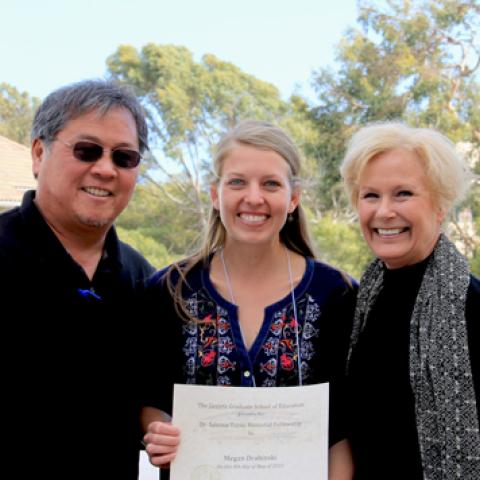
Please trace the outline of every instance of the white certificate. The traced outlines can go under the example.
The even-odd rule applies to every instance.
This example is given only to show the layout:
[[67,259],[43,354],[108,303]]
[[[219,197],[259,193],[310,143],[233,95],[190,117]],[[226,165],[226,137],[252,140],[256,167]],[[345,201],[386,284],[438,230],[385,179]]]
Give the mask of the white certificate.
[[284,387],[262,388],[204,386],[192,385],[175,385],[174,391],[173,424],[181,429],[181,440],[177,455],[171,466],[171,480],[291,480],[295,478],[305,480],[328,480],[328,383],[299,387]]

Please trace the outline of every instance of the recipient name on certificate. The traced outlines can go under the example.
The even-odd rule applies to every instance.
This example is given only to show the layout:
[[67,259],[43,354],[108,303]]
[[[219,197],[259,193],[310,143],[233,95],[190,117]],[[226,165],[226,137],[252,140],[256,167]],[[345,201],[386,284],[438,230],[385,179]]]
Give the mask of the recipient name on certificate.
[[260,480],[291,480],[297,478],[304,480],[328,480],[328,383],[296,387],[253,388],[186,385],[174,385],[173,424],[181,429],[181,440],[177,455],[171,466],[171,480],[243,480],[248,477]]

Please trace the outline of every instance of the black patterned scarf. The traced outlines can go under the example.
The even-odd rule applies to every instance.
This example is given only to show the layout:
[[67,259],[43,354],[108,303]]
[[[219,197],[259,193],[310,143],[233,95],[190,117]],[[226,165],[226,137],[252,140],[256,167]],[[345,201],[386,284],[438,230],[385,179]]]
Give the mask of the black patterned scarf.
[[[470,278],[468,262],[442,233],[427,264],[425,273],[416,299],[410,323],[410,381],[415,399],[416,423],[425,480],[480,480],[480,436],[475,395],[469,354],[465,313],[466,297]],[[358,297],[349,354],[349,358],[383,285],[383,263],[378,259],[369,265],[361,280]]]

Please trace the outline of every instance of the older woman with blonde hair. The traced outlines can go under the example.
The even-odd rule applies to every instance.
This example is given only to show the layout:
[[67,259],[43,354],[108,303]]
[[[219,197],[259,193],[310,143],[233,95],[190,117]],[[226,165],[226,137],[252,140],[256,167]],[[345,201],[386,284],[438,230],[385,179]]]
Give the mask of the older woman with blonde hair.
[[294,386],[330,382],[329,441],[329,480],[351,480],[352,468],[343,407],[344,376],[353,315],[356,287],[353,281],[336,269],[315,259],[302,206],[300,185],[301,157],[294,143],[283,130],[267,122],[249,120],[241,122],[224,136],[217,145],[213,165],[215,176],[211,184],[211,206],[209,227],[199,251],[155,275],[148,288],[146,302],[148,311],[158,312],[154,319],[152,330],[154,361],[150,396],[146,399],[143,417],[146,449],[153,464],[165,467],[175,456],[180,439],[178,428],[164,421],[171,412],[173,383],[181,383],[224,386],[261,387]]
[[471,275],[467,261],[442,231],[442,225],[455,204],[461,199],[471,183],[472,175],[448,138],[434,130],[410,127],[400,123],[382,123],[361,128],[351,140],[340,170],[353,207],[357,210],[362,233],[377,259],[370,264],[361,280],[350,348],[348,369],[351,392],[351,442],[355,466],[355,479],[450,480],[480,480],[480,440],[478,414],[480,386],[480,281]]

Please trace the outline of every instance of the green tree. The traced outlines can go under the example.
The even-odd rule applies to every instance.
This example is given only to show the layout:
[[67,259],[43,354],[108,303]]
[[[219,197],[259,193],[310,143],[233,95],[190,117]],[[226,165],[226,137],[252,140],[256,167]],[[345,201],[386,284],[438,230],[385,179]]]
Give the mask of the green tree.
[[169,199],[175,211],[185,211],[188,216],[195,213],[197,221],[191,224],[192,229],[200,230],[205,226],[208,196],[206,187],[212,149],[222,133],[242,119],[249,118],[266,119],[292,130],[295,137],[303,142],[309,139],[312,143],[313,127],[305,113],[305,104],[298,98],[290,103],[282,100],[276,87],[245,73],[233,64],[221,60],[212,55],[205,55],[198,63],[187,48],[181,46],[148,44],[139,51],[132,46],[122,45],[107,61],[108,70],[111,77],[120,82],[132,85],[141,99],[146,110],[151,131],[151,140],[156,156],[149,159],[143,174],[162,191],[163,196]]
[[[480,278],[480,242],[478,243],[477,243],[474,251],[472,256],[470,260],[470,264],[472,271],[476,276]],[[476,222],[476,231],[480,233],[480,217],[477,217]]]
[[367,265],[372,259],[372,255],[361,234],[358,226],[350,222],[336,218],[332,214],[328,214],[320,218],[311,220],[311,225],[312,235],[316,244],[318,254],[320,259],[336,267],[344,270],[358,280]]
[[40,103],[39,99],[35,97],[31,97],[25,92],[21,93],[14,87],[4,82],[0,84],[0,134],[26,146],[30,146],[30,131],[34,113]]
[[151,264],[158,269],[162,268],[173,262],[176,259],[170,255],[166,247],[152,238],[135,230],[127,230],[117,226],[117,233],[120,239],[139,251],[140,251]]
[[311,109],[321,135],[320,143],[311,147],[316,150],[320,167],[324,175],[324,181],[319,193],[326,209],[345,205],[339,186],[338,165],[344,153],[346,143],[352,134],[360,125],[375,121],[402,119],[414,125],[437,128],[455,141],[471,142],[478,145],[480,138],[480,126],[478,69],[480,61],[480,47],[477,36],[480,17],[480,7],[477,0],[434,0],[424,1],[390,0],[380,4],[370,1],[359,2],[359,28],[350,28],[337,48],[337,71],[322,68],[316,72],[313,79],[319,103]]
[[[340,181],[339,166],[349,138],[360,126],[375,121],[402,120],[412,125],[438,129],[458,144],[464,146],[466,155],[472,165],[480,147],[480,86],[479,82],[480,46],[478,39],[480,20],[480,7],[477,0],[432,0],[424,1],[392,0],[377,2],[367,0],[359,2],[358,28],[350,28],[336,49],[337,69],[318,69],[312,78],[319,102],[311,108],[311,114],[318,127],[320,141],[307,146],[316,157],[323,180],[317,191],[317,201],[321,206],[320,211],[331,211],[334,219],[352,218]],[[472,234],[471,225],[454,220],[452,227],[470,259],[479,248],[478,234]],[[480,187],[477,181],[468,200],[459,208],[458,213],[466,206],[471,209],[478,226]],[[342,249],[347,247],[341,242]]]
[[[198,245],[200,232],[195,227],[197,220],[195,213],[184,209],[180,210],[176,204],[171,202],[169,198],[153,184],[144,182],[138,185],[134,195],[128,206],[117,221],[117,225],[128,231],[136,231],[152,239],[166,248],[172,258],[180,258],[192,252]],[[172,187],[166,184],[162,188],[167,191]]]

